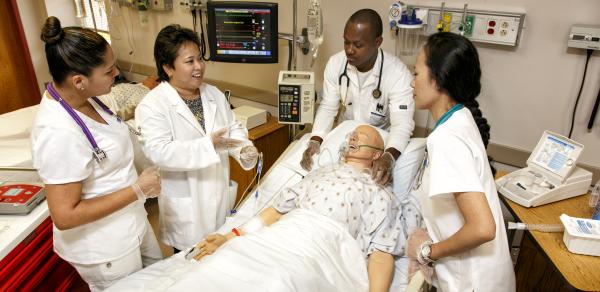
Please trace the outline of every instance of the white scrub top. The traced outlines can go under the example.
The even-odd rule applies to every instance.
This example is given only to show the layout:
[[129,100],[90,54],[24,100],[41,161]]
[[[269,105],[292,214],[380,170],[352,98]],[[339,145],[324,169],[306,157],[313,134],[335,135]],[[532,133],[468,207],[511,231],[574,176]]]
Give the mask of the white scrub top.
[[477,127],[468,108],[463,108],[452,115],[448,120],[433,131],[427,139],[428,163],[424,170],[420,186],[415,192],[419,199],[425,223],[433,242],[443,241],[453,235],[465,224],[453,194],[460,192],[484,192],[496,225],[496,234],[494,239],[464,253],[439,259],[434,266],[434,285],[441,291],[515,291],[515,276],[510,256],[505,228],[499,200],[486,152]]
[[[331,130],[342,101],[345,105],[346,111],[341,114],[339,123],[344,120],[355,120],[390,131],[385,147],[393,147],[401,152],[403,152],[408,143],[415,124],[413,118],[415,110],[411,87],[412,75],[405,65],[395,56],[384,51],[384,57],[380,88],[382,94],[379,99],[375,99],[372,94],[376,88],[379,80],[382,61],[381,50],[379,50],[375,64],[365,82],[360,82],[358,69],[348,63],[347,70],[348,79],[344,77],[339,85],[339,78],[343,71],[347,61],[344,51],[339,52],[331,57],[328,62],[324,73],[323,96],[314,121],[312,135],[324,138],[327,133]],[[346,90],[346,84],[349,78],[349,85]]]
[[163,81],[147,95],[137,107],[135,116],[137,125],[141,128],[143,143],[143,151],[150,160],[161,169],[162,194],[158,197],[160,216],[159,215],[160,241],[181,250],[200,242],[204,236],[213,232],[222,225],[228,212],[233,206],[237,194],[229,189],[229,155],[239,162],[240,147],[218,151],[214,148],[211,138],[212,133],[227,126],[229,138],[245,141],[244,145],[253,145],[248,139],[248,132],[236,119],[224,94],[215,87],[207,84],[201,84],[200,91],[204,116],[205,129],[201,127],[197,119],[174,88],[167,82]]
[[[106,152],[107,158],[98,163],[92,156],[92,147],[80,128],[60,104],[45,94],[41,102],[31,133],[33,164],[45,184],[60,184],[82,182],[82,199],[89,199],[106,195],[127,187],[136,182],[137,176],[133,163],[133,148],[127,126],[106,113],[93,100],[89,101],[108,124],[99,123],[83,114],[77,112],[92,134],[99,147]],[[137,201],[101,219],[67,230],[58,230],[55,225],[53,229],[54,251],[67,261],[80,264],[96,264],[117,259],[138,248],[146,230],[147,214],[142,203]]]

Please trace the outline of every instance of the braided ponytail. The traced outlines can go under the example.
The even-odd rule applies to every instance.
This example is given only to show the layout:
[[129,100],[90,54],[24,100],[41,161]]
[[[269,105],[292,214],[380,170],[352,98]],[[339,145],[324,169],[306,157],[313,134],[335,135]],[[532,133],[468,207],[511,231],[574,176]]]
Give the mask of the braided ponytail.
[[[427,65],[432,79],[435,80],[439,89],[444,91],[455,101],[462,104],[469,109],[475,121],[486,150],[488,145],[490,137],[490,126],[479,108],[479,104],[475,99],[479,95],[481,88],[480,80],[481,74],[480,65],[477,51],[473,44],[465,37],[452,33],[442,32],[431,35],[428,39],[424,47],[424,51],[427,57]],[[497,172],[491,165],[492,158],[488,156],[493,175]]]

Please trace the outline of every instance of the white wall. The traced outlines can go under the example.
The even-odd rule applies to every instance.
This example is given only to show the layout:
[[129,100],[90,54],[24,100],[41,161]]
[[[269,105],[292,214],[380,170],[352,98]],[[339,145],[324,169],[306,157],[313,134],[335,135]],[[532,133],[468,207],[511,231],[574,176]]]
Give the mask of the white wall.
[[17,4],[19,11],[21,20],[31,56],[34,69],[40,92],[44,92],[44,82],[50,81],[51,77],[49,73],[44,51],[44,44],[40,37],[40,33],[44,22],[47,17],[45,5],[43,0],[17,0]]
[[[483,90],[479,98],[482,109],[492,125],[492,142],[528,151],[534,148],[543,131],[547,129],[567,135],[571,113],[582,77],[585,55],[584,50],[566,50],[566,40],[570,26],[575,23],[600,24],[600,1],[594,0],[551,1],[535,0],[472,0],[468,2],[470,9],[495,10],[526,13],[525,25],[519,46],[515,49],[478,45],[483,71]],[[120,8],[120,15],[109,20],[114,49],[119,59],[147,65],[154,66],[152,54],[154,39],[160,29],[169,23],[178,23],[188,27],[192,26],[191,15],[179,5],[179,1],[173,1],[175,6],[172,12],[148,12],[149,24],[141,29],[139,23],[138,12],[131,8]],[[322,80],[322,73],[328,56],[342,49],[342,32],[346,19],[357,9],[369,7],[378,11],[386,23],[388,6],[394,1],[321,0],[324,13],[325,40],[319,57],[313,69],[317,74],[317,80]],[[600,85],[600,54],[596,51],[590,61],[586,82],[580,101],[573,137],[587,146],[580,161],[600,168],[600,116],[596,127],[589,134],[585,128]],[[228,81],[276,92],[276,79],[278,71],[286,68],[287,56],[286,42],[280,41],[280,63],[271,65],[212,63],[207,67],[207,78]],[[292,0],[270,0],[279,3],[279,26],[281,32],[291,32],[291,19]],[[308,0],[299,0],[299,26],[305,26]],[[383,49],[394,52],[394,44],[390,33],[385,32]],[[466,1],[445,0],[447,7],[461,8]],[[410,4],[437,6],[441,2],[408,0]],[[308,69],[308,59],[299,57],[298,69]],[[418,125],[425,126],[426,114],[421,112],[417,118]]]

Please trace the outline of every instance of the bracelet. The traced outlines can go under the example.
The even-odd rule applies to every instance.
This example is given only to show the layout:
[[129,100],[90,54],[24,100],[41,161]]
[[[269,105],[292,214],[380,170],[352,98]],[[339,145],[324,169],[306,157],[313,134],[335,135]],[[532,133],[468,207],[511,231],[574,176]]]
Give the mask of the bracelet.
[[241,235],[238,229],[236,228],[232,228],[231,232],[232,230],[232,234],[233,233],[237,236],[241,236]]

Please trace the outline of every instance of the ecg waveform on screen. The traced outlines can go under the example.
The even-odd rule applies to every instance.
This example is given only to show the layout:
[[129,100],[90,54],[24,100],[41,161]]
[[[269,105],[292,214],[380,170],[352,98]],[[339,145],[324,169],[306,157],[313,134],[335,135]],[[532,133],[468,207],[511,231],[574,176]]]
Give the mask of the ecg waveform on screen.
[[269,42],[270,33],[269,24],[269,10],[263,9],[227,9],[215,11],[216,24],[215,28],[216,32],[216,39],[217,53],[222,54],[263,55],[271,55],[271,45]]

